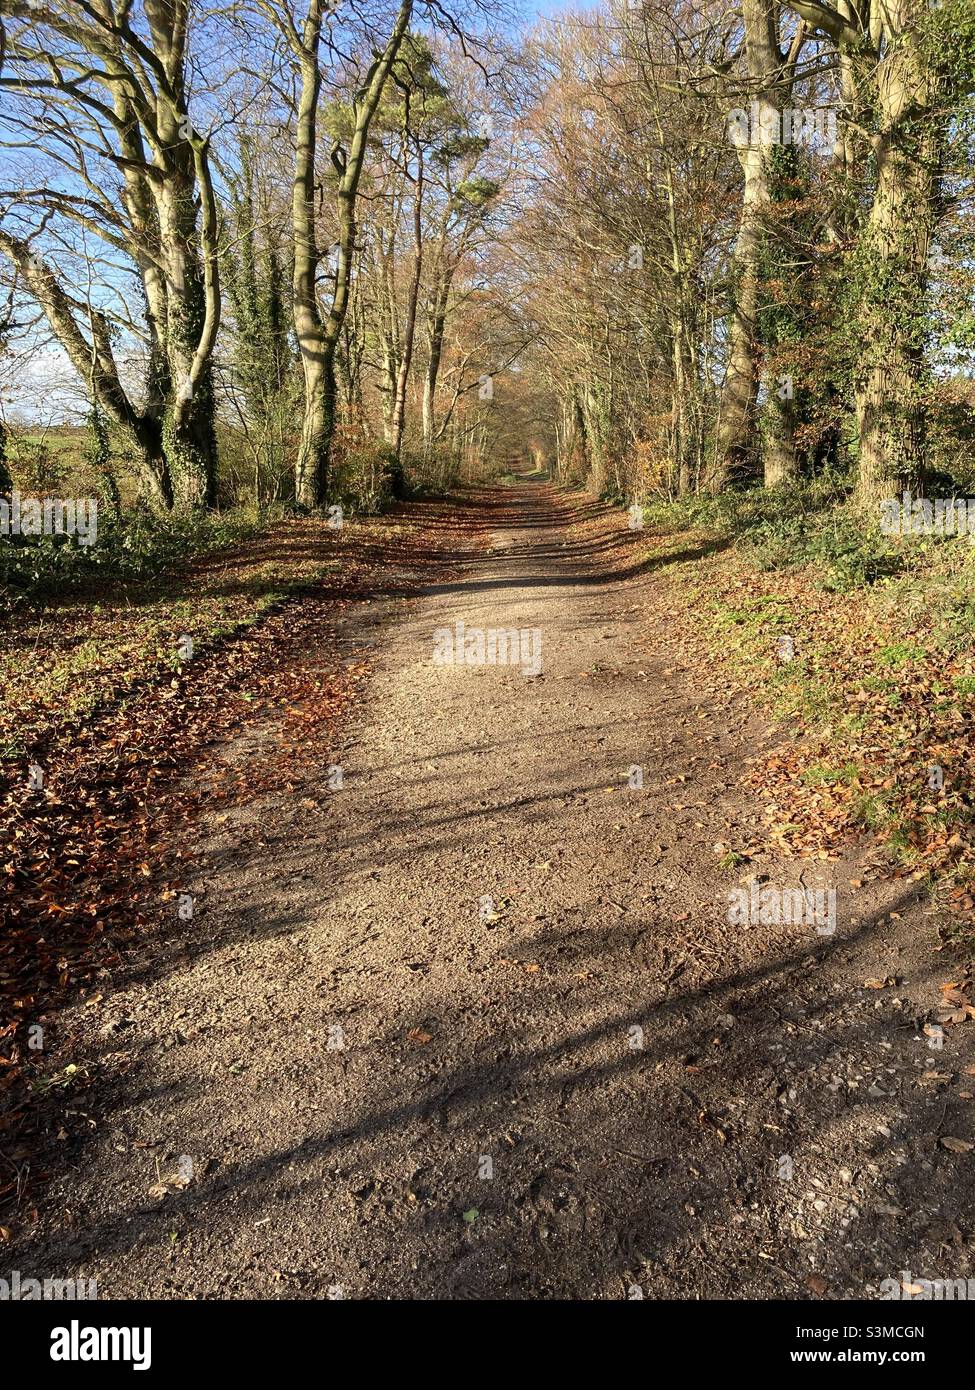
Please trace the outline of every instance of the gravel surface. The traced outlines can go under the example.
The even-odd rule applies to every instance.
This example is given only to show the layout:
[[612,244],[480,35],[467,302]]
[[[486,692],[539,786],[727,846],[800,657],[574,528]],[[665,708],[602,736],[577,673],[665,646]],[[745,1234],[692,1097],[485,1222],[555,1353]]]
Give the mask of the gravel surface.
[[[972,1276],[972,1154],[945,1149],[943,1136],[974,1138],[964,1028],[948,1030],[940,1052],[922,1032],[952,967],[936,953],[936,924],[906,883],[869,878],[868,845],[830,862],[760,859],[730,869],[714,846],[760,838],[760,809],[742,788],[747,761],[780,739],[738,692],[711,689],[668,615],[667,584],[633,536],[632,561],[568,528],[580,515],[604,515],[606,541],[626,527],[626,517],[530,483],[477,497],[491,532],[445,582],[418,581],[414,602],[365,604],[345,614],[337,634],[350,662],[368,652],[377,662],[341,740],[307,763],[302,784],[205,822],[193,887],[199,906],[188,944],[112,993],[87,1044],[98,1081],[84,1097],[89,1136],[70,1145],[16,1261],[25,1273],[96,1277],[102,1298],[876,1298],[885,1278]],[[749,877],[793,889],[838,889],[835,934],[806,923],[733,925],[728,894]],[[516,629],[532,634],[519,664],[441,664],[433,654],[461,621],[467,630]],[[258,759],[277,731],[259,719],[221,754],[228,761]]]

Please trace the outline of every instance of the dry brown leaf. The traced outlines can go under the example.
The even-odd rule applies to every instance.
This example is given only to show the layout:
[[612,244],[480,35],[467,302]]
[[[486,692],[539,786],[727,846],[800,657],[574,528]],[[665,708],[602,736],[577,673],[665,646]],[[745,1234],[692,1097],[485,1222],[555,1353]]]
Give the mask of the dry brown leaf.
[[961,1154],[967,1153],[975,1149],[975,1143],[953,1136],[941,1136],[939,1142],[944,1148],[954,1153]]
[[148,1195],[154,1199],[161,1199],[174,1192],[183,1190],[189,1186],[192,1180],[188,1175],[177,1172],[161,1179],[149,1189]]

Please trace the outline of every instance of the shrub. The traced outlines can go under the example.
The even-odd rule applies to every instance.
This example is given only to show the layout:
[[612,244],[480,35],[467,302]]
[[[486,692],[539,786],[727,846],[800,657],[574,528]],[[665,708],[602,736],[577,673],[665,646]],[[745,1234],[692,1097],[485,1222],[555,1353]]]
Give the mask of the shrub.
[[68,535],[0,537],[0,589],[7,601],[19,594],[81,588],[97,579],[121,579],[138,581],[155,578],[176,568],[191,556],[241,540],[258,529],[253,516],[239,512],[216,516],[201,514],[160,514],[147,508],[129,510],[120,516],[99,508],[96,542],[87,548]]

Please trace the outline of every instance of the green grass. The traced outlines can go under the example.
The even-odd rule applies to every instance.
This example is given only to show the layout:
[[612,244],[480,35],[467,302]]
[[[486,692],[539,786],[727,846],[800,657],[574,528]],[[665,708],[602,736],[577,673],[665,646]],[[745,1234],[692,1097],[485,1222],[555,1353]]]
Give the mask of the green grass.
[[859,766],[855,763],[848,763],[839,767],[833,767],[822,765],[816,765],[805,769],[802,775],[803,782],[809,786],[831,786],[840,784],[851,785],[856,782],[859,774]]

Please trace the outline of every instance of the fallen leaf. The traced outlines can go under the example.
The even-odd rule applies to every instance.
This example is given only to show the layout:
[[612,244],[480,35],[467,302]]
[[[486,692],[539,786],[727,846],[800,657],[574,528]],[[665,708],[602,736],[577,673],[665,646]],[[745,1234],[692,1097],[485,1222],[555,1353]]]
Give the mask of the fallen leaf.
[[975,1143],[953,1136],[943,1136],[939,1139],[939,1143],[946,1149],[954,1153],[961,1154],[967,1153],[975,1149]]

